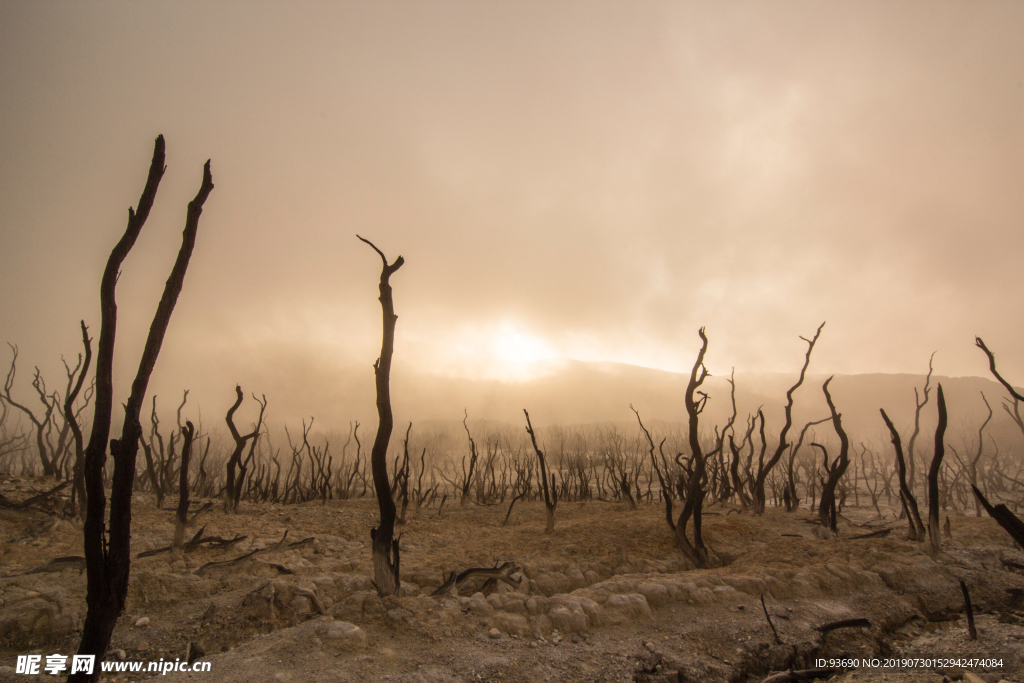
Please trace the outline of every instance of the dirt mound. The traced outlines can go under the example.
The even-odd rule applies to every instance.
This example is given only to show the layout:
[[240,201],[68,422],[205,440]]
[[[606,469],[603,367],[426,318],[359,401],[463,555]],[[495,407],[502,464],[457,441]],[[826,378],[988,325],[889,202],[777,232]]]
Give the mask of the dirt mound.
[[[1024,556],[991,519],[955,518],[942,554],[929,556],[923,545],[906,541],[902,523],[861,510],[846,509],[838,538],[820,539],[810,514],[770,510],[762,518],[714,507],[705,518],[705,538],[720,566],[694,570],[674,546],[659,505],[628,511],[624,505],[600,502],[558,506],[555,533],[543,536],[543,504],[518,503],[506,528],[503,508],[472,506],[412,514],[401,530],[403,584],[399,596],[381,599],[373,589],[368,530],[377,517],[374,500],[353,500],[293,506],[243,504],[239,514],[223,514],[217,505],[200,521],[207,535],[246,538],[228,548],[162,552],[133,560],[128,602],[111,644],[131,661],[176,660],[195,642],[206,652],[216,680],[334,681],[338,680],[439,681],[759,681],[773,671],[814,666],[819,659],[852,658],[859,664],[843,681],[937,681],[964,678],[954,663],[930,661],[918,666],[883,666],[907,657],[1002,659],[1001,666],[967,666],[986,680],[1024,680],[1024,629],[1012,589],[1024,589]],[[0,518],[4,578],[0,579],[1,680],[32,680],[11,670],[17,654],[73,653],[85,611],[85,576],[76,562],[50,564],[51,559],[81,555],[81,528],[36,512],[20,511]],[[173,532],[172,513],[137,495],[133,515],[134,553],[168,546]],[[513,584],[471,585],[460,594],[432,595],[449,571],[514,562]],[[968,639],[958,578],[968,582],[976,608],[979,640]],[[870,624],[821,633],[820,626],[845,619],[867,619]],[[888,536],[854,540],[849,537],[882,528],[894,528]],[[145,678],[143,674],[117,674],[117,681]],[[172,673],[162,678],[185,681],[190,674]]]

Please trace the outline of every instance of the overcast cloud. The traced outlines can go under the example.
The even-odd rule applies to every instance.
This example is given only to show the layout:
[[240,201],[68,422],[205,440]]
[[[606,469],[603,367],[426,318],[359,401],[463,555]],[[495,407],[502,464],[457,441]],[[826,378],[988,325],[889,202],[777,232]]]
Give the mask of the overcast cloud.
[[204,210],[194,255],[151,387],[163,397],[190,387],[196,400],[218,414],[233,398],[233,385],[309,404],[295,409],[308,415],[334,393],[373,391],[371,365],[379,349],[378,259],[355,235],[408,262],[392,279],[398,316],[395,369],[476,378],[520,379],[544,359],[612,360],[671,370],[689,369],[699,345],[695,330],[704,324],[712,341],[707,362],[713,373],[799,370],[807,336],[828,320],[813,361],[817,373],[924,372],[931,351],[941,375],[986,375],[987,367],[972,339],[983,336],[1009,376],[1024,382],[1021,257],[1024,239],[1024,5],[1018,2],[498,3],[122,3],[3,2],[0,6],[0,338],[19,345],[19,391],[25,391],[34,364],[59,388],[60,356],[77,354],[79,318],[99,334],[98,288],[104,263],[143,187],[156,134],[166,135],[168,167],[148,223],[120,278],[117,385],[125,396],[160,292],[178,248],[187,203],[198,190],[203,162],[211,157],[215,188]]

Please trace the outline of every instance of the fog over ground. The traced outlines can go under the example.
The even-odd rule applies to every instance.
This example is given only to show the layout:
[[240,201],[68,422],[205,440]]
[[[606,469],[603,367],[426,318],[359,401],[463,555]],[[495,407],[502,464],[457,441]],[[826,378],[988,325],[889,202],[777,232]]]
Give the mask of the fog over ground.
[[814,373],[924,373],[933,350],[937,374],[988,377],[977,334],[997,353],[1004,375],[1024,384],[1024,297],[1019,268],[1024,238],[1024,5],[1018,2],[478,3],[150,2],[55,3],[0,2],[0,337],[20,348],[15,395],[30,401],[33,365],[63,393],[61,357],[79,353],[79,319],[99,335],[99,279],[144,184],[155,136],[166,135],[168,167],[148,223],[124,266],[118,287],[117,401],[125,400],[160,292],[177,252],[187,204],[199,188],[203,162],[210,157],[215,186],[202,215],[196,249],[150,387],[169,412],[188,388],[192,405],[221,420],[237,384],[270,400],[270,420],[373,418],[373,362],[380,348],[379,257],[355,238],[357,232],[406,265],[392,278],[397,314],[395,401],[408,419],[463,412],[455,382],[518,382],[567,368],[564,360],[603,361],[688,373],[704,325],[711,341],[706,363],[714,375],[798,371],[813,330],[828,320],[811,364]]

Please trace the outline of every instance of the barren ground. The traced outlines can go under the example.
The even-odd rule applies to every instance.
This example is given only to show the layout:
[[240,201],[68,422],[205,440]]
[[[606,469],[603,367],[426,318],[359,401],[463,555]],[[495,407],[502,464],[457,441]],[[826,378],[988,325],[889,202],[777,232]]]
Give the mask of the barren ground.
[[[246,537],[229,548],[168,552],[133,560],[129,598],[110,647],[133,661],[183,658],[190,641],[204,648],[211,673],[170,673],[166,681],[390,681],[396,683],[492,681],[761,681],[773,672],[813,667],[815,658],[878,658],[882,667],[858,667],[834,675],[833,680],[911,682],[958,680],[1024,683],[1024,598],[1009,589],[1024,589],[1024,555],[991,519],[954,517],[942,552],[933,558],[922,545],[907,541],[904,523],[863,508],[843,511],[839,538],[823,539],[809,511],[792,514],[771,510],[761,518],[715,506],[705,515],[705,537],[721,566],[694,571],[674,546],[659,503],[631,511],[617,503],[558,504],[555,533],[545,536],[543,503],[517,503],[507,528],[501,526],[507,506],[428,508],[401,525],[403,596],[381,600],[373,590],[368,530],[377,520],[376,501],[362,499],[290,506],[243,504],[238,514],[225,514],[218,505],[200,517],[189,535],[205,525],[205,536]],[[73,654],[85,612],[85,576],[76,564],[54,571],[31,572],[57,557],[82,555],[81,525],[36,511],[0,509],[0,681],[56,680],[46,673],[35,677],[14,673],[16,654]],[[517,589],[501,584],[487,595],[430,597],[446,572],[513,561],[525,576]],[[173,534],[172,510],[157,510],[150,495],[136,494],[133,516],[133,552],[168,546]],[[884,668],[886,658],[1000,659],[1002,666],[970,666],[967,671],[940,663]],[[46,481],[0,476],[0,493],[17,502],[51,486]],[[969,640],[957,578],[966,580],[975,606],[978,640]],[[852,617],[869,619],[870,628],[843,628],[822,637],[815,627]],[[207,566],[276,544],[287,531],[284,545],[228,566]],[[760,603],[762,593],[782,644],[776,644]],[[854,540],[850,536],[893,527],[889,536]],[[107,680],[139,680],[153,674],[107,674]]]

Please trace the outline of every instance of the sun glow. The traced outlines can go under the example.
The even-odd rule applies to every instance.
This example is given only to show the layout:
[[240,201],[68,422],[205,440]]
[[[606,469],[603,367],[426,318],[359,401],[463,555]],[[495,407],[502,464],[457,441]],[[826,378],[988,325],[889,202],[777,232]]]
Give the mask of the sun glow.
[[525,335],[508,326],[503,326],[495,335],[492,345],[492,351],[495,359],[505,363],[517,364],[534,362],[551,359],[557,356],[552,349],[540,338],[530,335]]
[[[561,366],[564,353],[547,340],[529,331],[522,326],[508,321],[494,321],[487,323],[466,323],[449,326],[439,326],[434,323],[424,329],[404,331],[410,344],[406,351],[413,366],[427,372],[473,379],[487,379],[513,382],[530,380],[549,374]],[[439,334],[438,326],[445,331]]]
[[488,374],[496,378],[511,381],[522,381],[542,375],[549,371],[551,364],[559,358],[557,351],[541,338],[521,330],[513,324],[503,323],[488,334],[489,340],[487,352],[490,368]]

